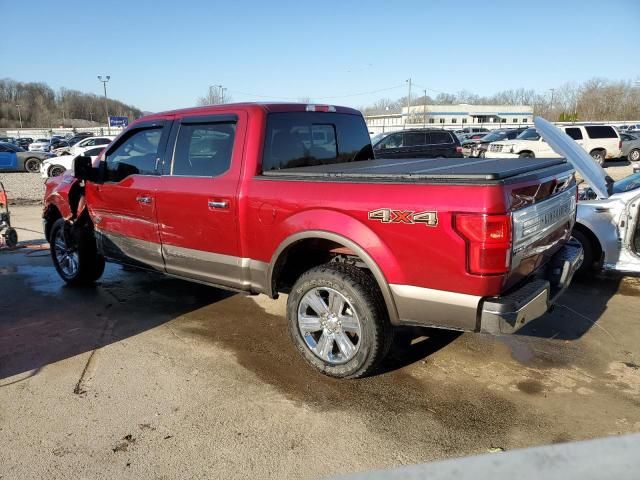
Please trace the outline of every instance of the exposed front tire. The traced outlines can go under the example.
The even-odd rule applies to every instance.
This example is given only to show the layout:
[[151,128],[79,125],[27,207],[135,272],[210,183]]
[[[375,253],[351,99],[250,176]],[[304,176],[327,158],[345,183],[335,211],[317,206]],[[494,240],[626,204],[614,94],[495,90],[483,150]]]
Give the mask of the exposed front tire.
[[628,160],[634,162],[639,161],[640,159],[640,149],[634,149],[630,151],[627,157]]
[[87,228],[69,228],[64,220],[60,218],[52,225],[50,237],[50,251],[55,268],[62,279],[70,285],[79,286],[93,284],[103,273],[105,266],[104,257],[97,252],[95,238],[91,229]]
[[572,237],[580,243],[583,249],[584,258],[582,263],[577,272],[578,275],[585,276],[594,274],[596,270],[595,266],[596,262],[596,248],[591,239],[581,231],[573,229]]
[[594,150],[590,152],[591,157],[601,166],[604,165],[605,161],[605,152],[602,150]]
[[51,177],[56,177],[61,175],[66,171],[65,167],[58,165],[54,165],[49,169],[48,176]]
[[326,375],[339,378],[357,378],[372,373],[389,351],[393,335],[387,312],[379,288],[371,276],[360,269],[346,264],[330,263],[310,269],[297,280],[288,296],[287,309],[288,330],[293,343],[308,363]]
[[33,157],[26,159],[24,165],[25,171],[29,173],[38,173],[40,169],[40,165],[41,163],[40,159]]

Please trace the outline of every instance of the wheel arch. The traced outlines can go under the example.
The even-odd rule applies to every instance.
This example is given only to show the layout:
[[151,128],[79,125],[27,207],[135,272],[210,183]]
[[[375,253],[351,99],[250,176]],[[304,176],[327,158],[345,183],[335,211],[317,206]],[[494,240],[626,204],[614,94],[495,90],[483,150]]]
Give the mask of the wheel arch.
[[325,245],[345,249],[344,253],[349,253],[358,257],[370,271],[382,294],[391,323],[397,323],[399,319],[397,310],[389,284],[382,270],[378,264],[361,245],[339,233],[323,230],[306,230],[294,233],[281,242],[272,257],[267,273],[267,279],[268,295],[275,298],[278,293],[278,282],[289,254],[296,246],[305,245],[305,242],[329,242]]
[[594,256],[599,264],[603,260],[603,256],[604,252],[600,241],[596,234],[587,226],[581,223],[577,222],[573,225],[573,229],[578,231],[587,237],[591,243],[594,248]]

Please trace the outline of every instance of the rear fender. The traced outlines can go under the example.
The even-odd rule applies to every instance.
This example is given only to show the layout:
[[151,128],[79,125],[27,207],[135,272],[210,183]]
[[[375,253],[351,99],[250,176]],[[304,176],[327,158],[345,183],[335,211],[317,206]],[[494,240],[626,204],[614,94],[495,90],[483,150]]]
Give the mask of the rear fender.
[[282,225],[282,237],[278,247],[272,257],[267,274],[267,284],[272,291],[268,293],[273,297],[273,279],[274,269],[280,257],[288,247],[301,240],[316,238],[329,240],[340,244],[349,249],[363,261],[372,273],[382,293],[392,323],[398,323],[398,314],[389,285],[384,272],[394,272],[394,278],[402,271],[393,253],[379,237],[368,227],[354,218],[339,212],[327,210],[314,209],[305,211],[289,217]]

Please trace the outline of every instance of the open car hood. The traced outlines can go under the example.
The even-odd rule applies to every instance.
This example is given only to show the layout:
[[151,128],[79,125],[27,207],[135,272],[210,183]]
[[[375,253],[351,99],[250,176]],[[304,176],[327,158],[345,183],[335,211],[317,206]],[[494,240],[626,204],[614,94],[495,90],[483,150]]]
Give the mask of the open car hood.
[[598,195],[598,198],[605,199],[609,197],[606,177],[606,173],[603,168],[594,161],[589,154],[570,137],[565,133],[546,120],[540,117],[535,117],[534,123],[537,130],[552,148],[557,153],[567,159],[586,181],[594,192]]

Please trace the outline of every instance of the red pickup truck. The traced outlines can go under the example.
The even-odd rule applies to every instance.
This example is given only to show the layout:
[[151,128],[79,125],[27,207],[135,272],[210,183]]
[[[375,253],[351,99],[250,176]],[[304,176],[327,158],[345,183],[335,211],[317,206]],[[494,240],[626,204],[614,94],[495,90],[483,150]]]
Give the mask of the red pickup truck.
[[358,111],[341,107],[295,104],[234,104],[173,111],[146,116],[125,129],[93,163],[84,156],[75,160],[74,173],[47,180],[43,218],[55,269],[68,284],[90,284],[102,276],[105,260],[151,269],[179,278],[253,294],[288,293],[287,316],[292,342],[310,364],[329,376],[354,378],[370,373],[388,352],[394,326],[410,325],[507,334],[547,312],[557,295],[567,286],[582,260],[582,248],[569,240],[576,213],[576,187],[572,168],[564,159],[375,159],[364,119]]

